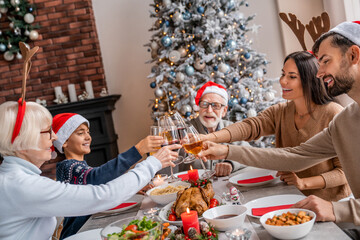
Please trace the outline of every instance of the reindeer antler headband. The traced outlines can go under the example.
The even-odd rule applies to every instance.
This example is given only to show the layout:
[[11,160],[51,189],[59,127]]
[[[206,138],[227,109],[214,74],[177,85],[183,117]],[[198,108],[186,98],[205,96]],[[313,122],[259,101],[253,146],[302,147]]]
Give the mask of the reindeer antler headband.
[[19,46],[21,51],[21,53],[24,58],[23,72],[22,85],[22,89],[21,96],[18,101],[18,111],[16,120],[15,124],[11,141],[12,144],[20,132],[26,108],[25,93],[26,95],[26,82],[31,66],[31,59],[34,54],[38,51],[39,47],[37,46],[31,49],[27,48],[25,44],[23,42],[19,42]]
[[[306,24],[306,28],[313,40],[314,41],[324,33],[329,31],[330,29],[330,19],[327,13],[323,12],[321,16],[313,17],[311,21],[309,21],[309,24]],[[305,43],[304,35],[305,33],[305,27],[297,18],[295,14],[289,13],[289,19],[285,13],[279,13],[280,18],[289,26],[296,36],[305,52],[307,49]]]

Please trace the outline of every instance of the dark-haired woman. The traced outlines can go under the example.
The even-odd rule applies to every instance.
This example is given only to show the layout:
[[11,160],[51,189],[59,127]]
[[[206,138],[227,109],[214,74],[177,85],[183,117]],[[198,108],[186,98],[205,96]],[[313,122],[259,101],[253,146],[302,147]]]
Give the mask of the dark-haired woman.
[[[203,140],[207,140],[219,143],[222,142],[230,142],[243,140],[248,141],[255,140],[263,136],[275,134],[277,148],[297,146],[304,142],[327,127],[334,116],[342,110],[341,106],[333,102],[331,98],[327,95],[323,81],[315,77],[318,70],[318,63],[316,58],[311,54],[307,52],[294,52],[285,58],[280,81],[282,89],[282,95],[288,102],[274,105],[263,111],[256,117],[249,118],[231,125],[219,131],[203,136]],[[336,201],[348,197],[351,193],[343,171],[338,158],[333,158],[305,170],[298,172],[278,172],[280,179],[290,185],[295,185],[305,196],[314,195],[330,201]]]

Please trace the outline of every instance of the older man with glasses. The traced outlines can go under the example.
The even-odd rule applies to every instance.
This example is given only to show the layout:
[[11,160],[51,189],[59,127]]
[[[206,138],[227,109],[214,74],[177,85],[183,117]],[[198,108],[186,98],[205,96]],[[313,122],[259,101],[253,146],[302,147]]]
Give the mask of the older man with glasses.
[[[233,122],[221,119],[226,115],[228,107],[228,95],[226,89],[222,86],[213,82],[209,81],[201,87],[198,91],[195,99],[196,103],[199,107],[199,116],[196,118],[191,120],[190,123],[197,129],[200,134],[206,134],[214,132],[219,130],[232,124]],[[209,161],[205,163],[206,167],[211,170],[216,169],[216,176],[225,176],[230,175],[230,173],[245,166],[237,162],[225,160],[219,160],[217,161]],[[189,164],[182,164],[178,167],[180,171],[185,171],[189,169]],[[195,168],[201,169],[201,165],[199,161],[196,161],[190,164]]]

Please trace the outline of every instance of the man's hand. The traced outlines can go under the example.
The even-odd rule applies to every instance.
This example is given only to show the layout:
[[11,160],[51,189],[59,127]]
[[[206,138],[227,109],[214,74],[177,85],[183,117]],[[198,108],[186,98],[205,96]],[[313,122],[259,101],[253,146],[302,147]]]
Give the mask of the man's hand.
[[232,170],[232,165],[230,163],[226,162],[220,162],[215,165],[215,171],[216,171],[215,175],[219,177],[223,176],[227,176],[231,174]]
[[310,196],[298,202],[291,207],[294,208],[301,208],[308,209],[316,213],[317,217],[316,216],[316,221],[335,221],[335,217],[332,203],[328,201],[322,199],[313,195],[310,195]]
[[145,155],[143,154],[151,152],[156,152],[161,146],[161,145],[163,142],[163,137],[159,136],[147,136],[146,138],[142,139],[139,143],[135,145],[135,147],[141,155]]
[[227,157],[228,153],[228,145],[217,144],[212,142],[207,141],[203,142],[203,147],[202,151],[197,156],[206,162],[208,160],[217,160],[224,159]]
[[280,180],[281,180],[288,184],[288,185],[292,185],[296,186],[299,190],[305,190],[305,182],[300,178],[295,174],[297,173],[291,172],[286,172],[281,171],[277,172],[276,176],[280,176]]

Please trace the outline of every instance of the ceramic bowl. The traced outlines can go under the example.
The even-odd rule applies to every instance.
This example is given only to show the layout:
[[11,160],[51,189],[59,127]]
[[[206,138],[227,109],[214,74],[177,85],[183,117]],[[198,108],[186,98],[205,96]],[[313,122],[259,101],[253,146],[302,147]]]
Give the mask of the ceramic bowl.
[[106,227],[102,229],[100,233],[101,237],[102,240],[110,240],[131,239],[158,239],[161,237],[162,231],[162,224],[160,219],[156,217],[148,218],[147,216],[146,220],[148,221],[152,221],[155,226],[147,231],[146,231],[139,233],[135,233],[131,235],[131,238],[123,237],[113,234],[116,233],[121,233],[123,228],[125,228],[131,224],[133,224],[132,221],[137,220],[141,221],[144,217],[129,217],[131,218],[127,218],[116,221],[106,226]]
[[[239,205],[222,205],[210,209],[204,212],[203,215],[204,219],[209,223],[216,229],[220,231],[226,231],[228,230],[237,228],[242,226],[244,222],[246,215],[247,208],[245,206]],[[227,218],[221,218],[223,217],[229,217]]]
[[178,182],[171,183],[162,185],[151,189],[146,192],[146,193],[154,202],[158,204],[165,205],[176,200],[177,194],[177,192],[168,194],[158,195],[152,195],[152,192],[157,189],[163,189],[169,186],[171,186],[175,187],[180,185],[182,186],[189,187],[191,184],[187,182],[178,181]]
[[[262,226],[266,229],[269,234],[276,238],[281,239],[296,239],[301,238],[307,235],[311,230],[314,224],[316,218],[316,214],[313,212],[309,210],[305,209],[285,209],[281,210],[278,210],[267,213],[263,215],[260,219]],[[293,213],[297,214],[301,211],[303,211],[313,218],[309,221],[301,224],[289,226],[278,226],[270,225],[265,223],[268,218],[272,218],[274,215],[278,216],[284,213],[291,212],[289,213]]]

